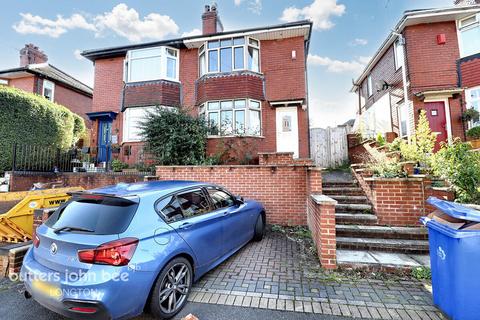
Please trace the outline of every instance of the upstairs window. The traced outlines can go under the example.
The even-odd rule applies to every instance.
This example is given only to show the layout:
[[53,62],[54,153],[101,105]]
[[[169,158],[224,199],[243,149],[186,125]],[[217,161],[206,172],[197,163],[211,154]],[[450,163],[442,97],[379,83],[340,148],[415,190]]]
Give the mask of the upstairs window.
[[244,135],[253,136],[261,136],[261,105],[259,101],[248,99],[238,99],[236,100],[210,101],[200,106],[200,115],[205,117],[209,125],[209,136],[240,136]]
[[463,57],[472,55],[480,52],[480,13],[472,16],[459,20],[457,24],[459,33],[459,43],[461,55]]
[[54,101],[54,91],[55,85],[53,82],[46,80],[44,80],[43,83],[43,91],[42,95],[47,99],[51,101]]
[[367,79],[367,91],[368,97],[371,97],[373,94],[373,82],[372,77],[370,74]]
[[128,51],[125,66],[125,82],[136,82],[156,80],[164,79],[174,81],[178,81],[179,65],[178,61],[179,51],[176,49],[168,47],[156,47]]
[[403,45],[401,45],[399,40],[396,40],[394,44],[394,51],[395,69],[397,70],[402,67],[404,66],[404,50]]
[[255,39],[246,37],[236,37],[234,38],[228,38],[208,41],[199,48],[199,71],[200,75],[204,75],[206,73],[230,72],[240,70],[248,70],[256,72],[260,72],[259,52],[259,41]]

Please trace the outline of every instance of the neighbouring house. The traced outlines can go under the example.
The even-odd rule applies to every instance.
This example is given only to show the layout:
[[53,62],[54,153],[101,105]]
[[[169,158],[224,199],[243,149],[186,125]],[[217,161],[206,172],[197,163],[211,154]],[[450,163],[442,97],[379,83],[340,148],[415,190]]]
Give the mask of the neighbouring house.
[[480,109],[480,0],[468,1],[455,1],[456,5],[448,8],[413,10],[406,11],[400,20],[372,58],[360,76],[354,83],[352,91],[358,95],[358,105],[355,129],[367,136],[374,136],[380,133],[393,132],[402,137],[408,137],[414,132],[420,110],[425,109],[432,131],[437,133],[437,141],[450,141],[457,136],[465,140],[465,133],[469,126],[479,125],[463,121],[462,114],[468,108]]
[[81,54],[95,63],[95,83],[92,112],[88,114],[93,123],[92,146],[97,145],[97,161],[102,162],[110,160],[111,145],[122,146],[125,151],[120,154],[121,160],[130,163],[132,148],[143,144],[138,126],[147,111],[156,106],[185,108],[195,115],[205,117],[212,126],[208,140],[207,153],[212,154],[224,139],[236,140],[243,139],[256,156],[259,152],[293,152],[295,157],[309,157],[309,124],[307,102],[307,83],[306,62],[312,25],[311,21],[304,21],[224,32],[216,5],[207,6],[202,15],[203,33],[199,35],[167,40],[85,51]]
[[4,70],[0,70],[0,84],[6,85],[44,96],[46,99],[64,106],[85,119],[87,127],[90,127],[90,122],[86,114],[91,112],[92,105],[93,89],[65,72],[48,63],[48,56],[36,46],[32,44],[27,44],[20,51],[20,67],[13,68]]

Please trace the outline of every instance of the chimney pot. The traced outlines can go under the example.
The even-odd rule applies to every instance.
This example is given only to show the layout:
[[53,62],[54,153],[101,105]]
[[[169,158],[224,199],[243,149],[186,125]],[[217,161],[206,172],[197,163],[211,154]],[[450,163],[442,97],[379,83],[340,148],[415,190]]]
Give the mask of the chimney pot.
[[205,5],[205,11],[202,15],[202,34],[204,35],[213,34],[221,32],[223,32],[223,26],[220,20],[220,18],[218,14],[218,9],[216,4],[215,3],[210,6],[211,5]]

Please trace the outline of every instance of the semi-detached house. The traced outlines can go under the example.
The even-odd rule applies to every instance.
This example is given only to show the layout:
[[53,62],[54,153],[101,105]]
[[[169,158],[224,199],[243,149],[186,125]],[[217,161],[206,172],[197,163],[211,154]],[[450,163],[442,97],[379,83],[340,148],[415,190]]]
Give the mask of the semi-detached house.
[[[224,32],[216,6],[206,6],[202,16],[202,35],[161,41],[85,51],[81,54],[95,63],[95,82],[93,98],[93,111],[88,115],[93,122],[92,146],[98,146],[97,161],[102,162],[110,158],[110,144],[119,144],[126,148],[143,144],[138,125],[146,114],[154,106],[187,108],[192,114],[207,118],[212,128],[209,134],[207,153],[214,153],[222,138],[235,140],[241,138],[254,148],[255,155],[259,152],[293,152],[295,157],[309,157],[309,125],[307,101],[307,83],[306,62],[312,25],[308,20],[271,26]],[[129,152],[122,152],[120,159],[127,162],[136,157],[129,157]]]
[[478,1],[457,1],[460,5],[447,8],[406,11],[400,20],[375,54],[353,86],[352,91],[358,95],[358,101],[356,129],[368,136],[373,136],[379,133],[393,132],[402,137],[410,136],[414,132],[420,110],[425,110],[432,130],[437,133],[437,141],[450,141],[457,136],[464,141],[466,128],[480,123],[469,123],[462,120],[462,114],[468,108],[480,109],[480,6]]

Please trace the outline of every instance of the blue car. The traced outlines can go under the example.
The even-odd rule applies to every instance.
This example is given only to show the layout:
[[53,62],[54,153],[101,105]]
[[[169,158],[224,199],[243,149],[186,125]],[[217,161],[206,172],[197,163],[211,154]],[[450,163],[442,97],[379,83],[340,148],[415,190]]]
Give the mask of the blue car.
[[157,181],[110,186],[73,194],[71,199],[56,210],[46,222],[37,229],[32,248],[26,254],[20,275],[25,285],[25,297],[31,297],[47,308],[70,318],[91,319],[110,319],[129,318],[140,314],[147,309],[157,318],[168,319],[178,313],[186,303],[193,282],[225,260],[253,239],[258,241],[262,239],[266,224],[264,207],[256,201],[243,199],[216,185],[187,181]]

